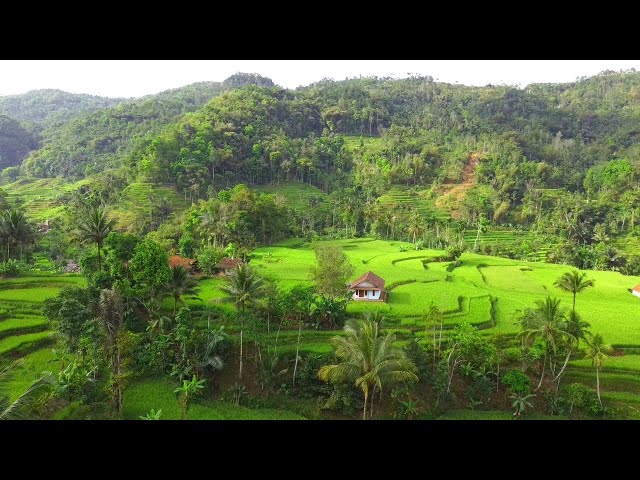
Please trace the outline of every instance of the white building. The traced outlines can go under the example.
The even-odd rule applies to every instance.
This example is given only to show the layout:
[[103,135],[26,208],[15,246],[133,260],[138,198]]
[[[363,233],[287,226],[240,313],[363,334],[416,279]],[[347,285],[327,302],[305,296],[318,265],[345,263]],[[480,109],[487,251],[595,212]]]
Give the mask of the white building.
[[635,296],[640,298],[640,285],[637,286],[632,289],[632,294]]
[[384,279],[374,274],[373,272],[369,271],[350,284],[349,288],[354,292],[352,298],[358,301],[385,301],[384,287],[385,283]]

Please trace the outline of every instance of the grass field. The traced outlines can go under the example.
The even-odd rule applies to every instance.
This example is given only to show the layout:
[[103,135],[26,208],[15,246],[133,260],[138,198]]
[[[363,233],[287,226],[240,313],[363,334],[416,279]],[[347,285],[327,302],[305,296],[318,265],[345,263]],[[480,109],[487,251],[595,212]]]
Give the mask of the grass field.
[[60,366],[53,361],[55,357],[52,351],[53,339],[49,324],[42,312],[42,304],[46,298],[54,297],[65,286],[84,285],[85,281],[82,276],[65,274],[54,274],[43,272],[29,272],[14,278],[0,280],[0,364],[17,360],[21,362],[8,385],[9,394],[13,399],[26,390],[33,380],[37,379],[43,371],[59,371]]
[[[175,388],[174,384],[163,380],[144,380],[131,385],[125,390],[123,401],[124,408],[123,415],[125,419],[136,420],[148,413],[151,409],[162,410],[161,420],[173,420],[180,419],[180,411],[176,396],[173,392]],[[190,406],[187,419],[193,420],[304,420],[304,417],[289,411],[276,409],[252,409],[220,401],[198,399]]]
[[[367,239],[332,241],[342,247],[355,268],[354,278],[370,270],[385,279],[387,285],[394,282],[412,279],[416,282],[398,286],[391,291],[388,303],[349,302],[348,312],[355,315],[366,309],[379,308],[404,319],[407,324],[412,324],[432,302],[447,313],[446,317],[451,324],[463,321],[475,323],[488,321],[490,305],[488,299],[490,294],[496,298],[496,324],[493,330],[505,333],[515,333],[519,330],[516,322],[521,311],[525,308],[533,306],[536,300],[544,300],[547,294],[560,298],[565,306],[570,307],[572,296],[553,287],[553,282],[563,273],[572,269],[566,266],[512,260],[466,253],[461,257],[462,265],[448,273],[443,263],[430,263],[425,270],[419,257],[438,256],[442,251],[429,250],[400,252],[400,246],[411,248],[411,244]],[[615,345],[640,346],[640,300],[629,293],[628,289],[640,283],[640,277],[628,277],[616,272],[588,271],[588,277],[595,279],[595,286],[578,295],[577,308],[585,320],[591,323],[593,331],[602,333],[608,343]],[[316,261],[310,244],[290,241],[285,243],[256,249],[251,263],[260,274],[277,280],[281,288],[288,289],[299,283],[310,284],[309,268]],[[459,297],[465,299],[462,312],[456,312]],[[223,282],[218,279],[209,282]]]

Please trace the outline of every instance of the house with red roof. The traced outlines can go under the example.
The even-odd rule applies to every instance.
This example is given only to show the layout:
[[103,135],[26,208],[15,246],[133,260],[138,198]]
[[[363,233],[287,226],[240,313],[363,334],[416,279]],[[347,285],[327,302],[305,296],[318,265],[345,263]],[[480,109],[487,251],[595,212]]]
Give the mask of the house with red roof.
[[640,298],[640,285],[638,285],[632,289],[632,294],[635,296]]
[[230,273],[229,272],[238,268],[238,267],[244,263],[240,259],[224,257],[220,261],[217,265],[217,267],[221,273],[226,274]]
[[184,257],[178,255],[174,255],[169,257],[169,265],[172,269],[177,266],[181,266],[188,270],[191,274],[195,270],[196,264],[196,260]]
[[386,301],[386,296],[384,290],[385,280],[370,271],[349,284],[349,288],[353,293],[352,299],[359,301]]

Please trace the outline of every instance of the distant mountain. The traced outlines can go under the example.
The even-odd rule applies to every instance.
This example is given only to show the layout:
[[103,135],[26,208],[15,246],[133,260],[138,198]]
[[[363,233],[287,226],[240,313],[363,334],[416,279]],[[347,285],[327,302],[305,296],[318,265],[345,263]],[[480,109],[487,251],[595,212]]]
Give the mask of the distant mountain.
[[27,173],[37,176],[52,176],[79,177],[119,165],[126,156],[146,145],[166,125],[174,122],[184,113],[195,111],[209,100],[218,95],[224,88],[220,82],[200,82],[180,88],[170,90],[131,101],[123,102],[112,108],[105,108],[73,119],[61,125],[45,129],[42,133],[42,148],[29,158],[24,166]]
[[121,98],[109,98],[84,94],[75,94],[53,89],[43,89],[28,92],[20,95],[0,96],[0,114],[4,114],[21,122],[24,126],[33,131],[38,132],[51,125],[67,121],[84,113],[115,106],[125,100]]
[[23,158],[32,150],[36,148],[36,142],[32,135],[28,132],[16,121],[4,115],[0,115],[0,169],[20,164]]

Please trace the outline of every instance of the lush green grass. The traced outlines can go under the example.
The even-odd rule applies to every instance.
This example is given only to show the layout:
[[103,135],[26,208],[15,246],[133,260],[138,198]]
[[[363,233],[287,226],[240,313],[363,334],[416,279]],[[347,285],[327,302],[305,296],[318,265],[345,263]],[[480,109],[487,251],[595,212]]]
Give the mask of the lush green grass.
[[[174,420],[180,418],[180,411],[176,396],[173,392],[175,385],[162,379],[138,381],[125,389],[123,401],[123,415],[125,419],[135,420],[147,413],[152,409],[162,409],[162,420]],[[189,408],[188,419],[197,420],[284,420],[292,419],[298,420],[305,419],[299,415],[289,411],[274,409],[251,409],[220,401],[206,400],[198,400]]]
[[[626,355],[622,356],[612,356],[606,359],[603,368],[603,372],[618,371],[640,371],[640,355]],[[591,369],[595,371],[590,359],[581,359],[579,360],[570,361],[571,366],[580,367]]]
[[48,287],[10,289],[0,290],[0,301],[5,301],[38,302],[42,302],[47,298],[54,297],[60,291],[60,287]]
[[[464,410],[453,410],[437,418],[439,420],[514,420],[512,413],[501,411]],[[565,417],[536,414],[529,414],[525,412],[518,420],[562,420],[566,419]]]
[[52,372],[59,372],[61,364],[58,360],[65,357],[57,357],[51,348],[41,348],[26,355],[20,359],[20,365],[16,368],[8,385],[8,392],[11,399],[15,399],[21,394],[28,389],[32,382],[40,377],[43,372],[47,371]]
[[9,319],[0,321],[0,338],[7,336],[9,334],[14,334],[24,330],[31,330],[41,328],[39,327],[46,328],[48,322],[45,318],[37,316],[15,316]]
[[[356,315],[365,310],[378,308],[402,318],[405,325],[411,326],[432,301],[441,309],[451,311],[447,316],[447,323],[466,321],[475,324],[490,321],[490,308],[489,295],[496,297],[496,326],[489,330],[515,334],[518,330],[517,318],[525,308],[534,306],[536,300],[544,300],[547,294],[560,298],[565,306],[570,307],[572,297],[553,286],[554,281],[563,273],[572,269],[566,266],[512,260],[466,253],[461,257],[462,265],[449,273],[445,271],[446,263],[428,263],[428,269],[424,268],[420,258],[410,257],[441,255],[442,251],[428,250],[416,252],[409,243],[362,239],[330,242],[343,247],[355,269],[354,278],[370,270],[385,279],[386,284],[414,278],[416,283],[402,284],[391,291],[388,303],[350,302],[348,308],[349,314]],[[609,344],[640,345],[640,301],[626,290],[640,283],[640,277],[628,277],[615,272],[587,271],[588,276],[596,280],[595,286],[578,295],[577,308],[585,320],[591,323],[593,331],[602,333]],[[310,284],[309,269],[316,260],[309,244],[299,240],[290,240],[286,243],[258,248],[255,252],[251,264],[263,275],[276,279],[281,287],[287,289],[299,284]],[[463,299],[463,312],[455,313],[460,295]],[[400,253],[401,245],[409,249]]]
[[17,352],[29,349],[36,345],[42,344],[49,340],[51,332],[46,331],[44,332],[40,332],[16,336],[11,336],[0,340],[0,356],[12,352]]

